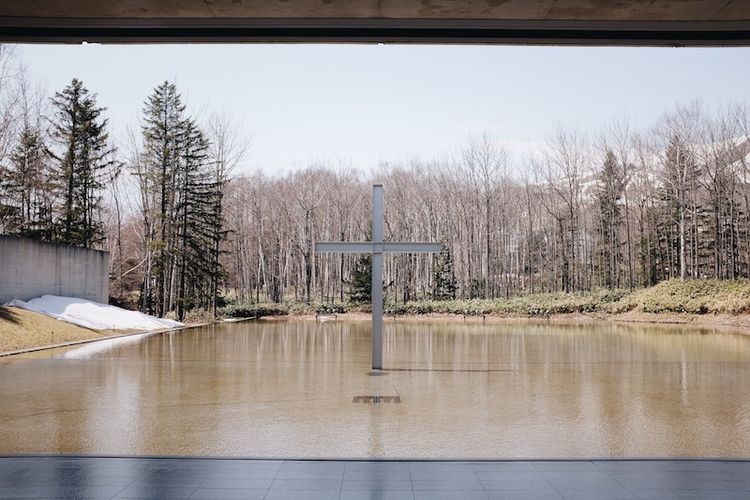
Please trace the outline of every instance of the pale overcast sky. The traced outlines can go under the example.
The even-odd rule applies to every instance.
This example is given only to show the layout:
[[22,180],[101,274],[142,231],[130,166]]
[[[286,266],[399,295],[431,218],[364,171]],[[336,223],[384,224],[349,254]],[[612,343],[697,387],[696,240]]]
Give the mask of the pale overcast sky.
[[88,45],[23,45],[18,53],[33,77],[42,80],[48,91],[58,90],[76,76],[98,95],[100,104],[106,107],[116,135],[123,137],[126,126],[136,127],[144,98],[164,79],[176,81],[190,110],[227,110],[243,121],[245,134],[251,137],[253,146],[244,169],[261,168],[270,173],[287,171],[323,159],[369,169],[384,161],[400,161],[416,157],[429,158],[457,149],[469,135],[488,132],[522,153],[532,143],[545,140],[559,123],[594,131],[601,123],[626,115],[639,125],[647,125],[676,103],[700,99],[710,106],[734,102],[750,102],[750,48],[716,48],[712,49],[363,45]]

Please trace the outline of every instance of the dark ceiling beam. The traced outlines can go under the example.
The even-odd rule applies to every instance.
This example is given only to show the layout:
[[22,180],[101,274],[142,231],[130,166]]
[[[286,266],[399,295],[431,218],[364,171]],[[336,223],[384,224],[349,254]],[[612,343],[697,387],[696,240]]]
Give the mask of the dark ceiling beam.
[[0,17],[0,42],[110,43],[229,42],[261,43],[268,42],[340,43],[455,43],[500,44],[531,44],[655,46],[750,46],[750,21],[702,22],[635,22],[625,21],[479,20],[375,19],[223,19],[217,18],[131,19],[33,18]]

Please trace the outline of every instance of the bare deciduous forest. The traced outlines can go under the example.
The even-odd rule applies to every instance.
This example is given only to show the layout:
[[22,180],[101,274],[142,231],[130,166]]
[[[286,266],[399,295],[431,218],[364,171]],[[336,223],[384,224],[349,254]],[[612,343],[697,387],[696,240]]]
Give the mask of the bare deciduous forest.
[[182,101],[179,89],[170,81],[155,85],[128,137],[111,138],[104,104],[78,80],[50,95],[39,93],[13,61],[12,48],[2,47],[0,90],[0,232],[76,245],[110,250],[113,302],[163,315],[197,309],[214,312],[225,302],[347,302],[362,262],[355,256],[313,254],[315,240],[369,240],[372,182],[384,183],[386,196],[386,240],[442,242],[445,251],[436,256],[386,256],[386,297],[391,304],[426,299],[505,298],[543,292],[647,287],[671,278],[729,280],[750,276],[750,119],[743,102],[714,109],[694,101],[666,109],[657,123],[635,125],[622,118],[586,131],[560,127],[548,141],[523,155],[511,154],[500,138],[482,135],[458,139],[454,153],[438,159],[387,163],[372,172],[317,162],[290,174],[275,176],[237,169],[252,151],[249,138],[238,136],[237,117],[206,113],[194,115]]

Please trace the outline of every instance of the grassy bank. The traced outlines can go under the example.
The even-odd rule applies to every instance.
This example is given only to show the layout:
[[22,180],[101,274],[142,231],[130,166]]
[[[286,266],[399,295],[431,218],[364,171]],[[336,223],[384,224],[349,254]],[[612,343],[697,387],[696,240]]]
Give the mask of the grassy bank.
[[13,307],[0,306],[0,352],[6,352],[56,344],[101,338],[131,332],[126,330],[92,330],[58,320],[45,315]]
[[[486,315],[504,317],[549,317],[557,315],[578,314],[612,315],[632,312],[656,314],[683,314],[702,315],[713,314],[740,315],[750,313],[750,279],[732,281],[700,280],[670,280],[649,288],[633,290],[601,290],[573,293],[542,293],[506,299],[480,300],[421,301],[386,306],[386,314],[396,316],[404,316],[434,314],[449,314],[475,316]],[[237,305],[226,308],[223,313],[229,317],[260,317],[308,314],[339,314],[349,312],[369,312],[366,306],[339,303],[331,304],[289,302],[281,304],[271,304]]]

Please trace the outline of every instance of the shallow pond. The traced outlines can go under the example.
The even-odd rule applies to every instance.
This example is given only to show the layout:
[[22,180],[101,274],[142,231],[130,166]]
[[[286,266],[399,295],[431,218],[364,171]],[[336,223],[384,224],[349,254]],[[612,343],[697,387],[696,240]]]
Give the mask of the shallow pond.
[[[501,323],[401,321],[385,323],[385,376],[370,376],[369,322],[284,320],[224,324],[159,335],[145,335],[0,360],[0,454],[40,453],[286,457],[448,457],[452,458],[750,456],[750,337],[706,329],[602,323]],[[355,396],[398,396],[401,402],[354,403]]]

